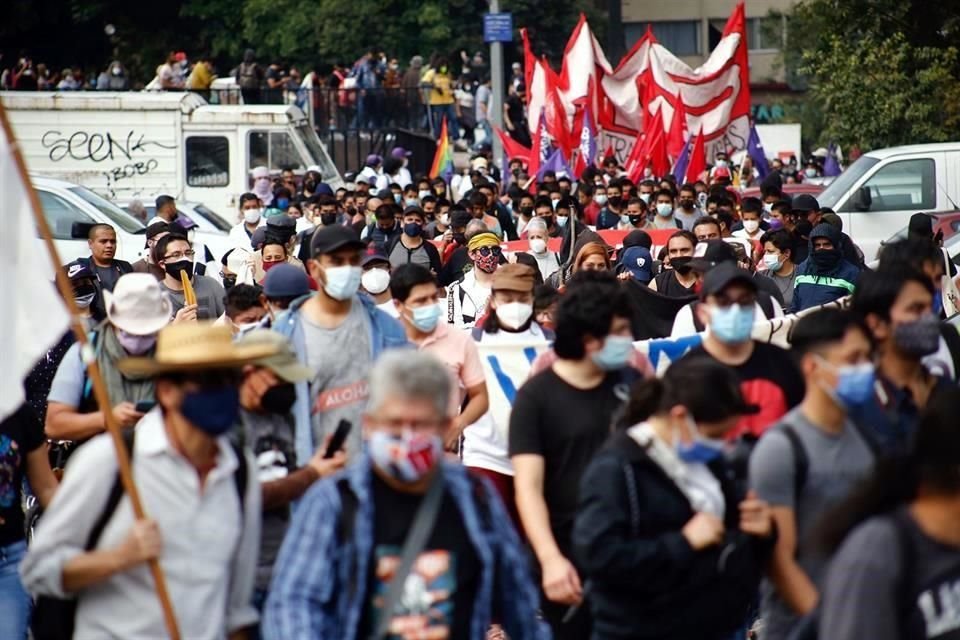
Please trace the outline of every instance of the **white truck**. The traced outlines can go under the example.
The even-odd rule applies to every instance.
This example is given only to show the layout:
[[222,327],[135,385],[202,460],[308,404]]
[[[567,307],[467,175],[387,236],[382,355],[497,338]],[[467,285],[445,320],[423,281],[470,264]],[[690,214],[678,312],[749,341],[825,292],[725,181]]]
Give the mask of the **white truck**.
[[318,169],[327,183],[337,189],[344,181],[302,110],[290,105],[211,105],[195,92],[137,92],[0,92],[0,99],[4,103],[31,174],[72,181],[112,199],[129,199],[148,194],[166,193],[180,200],[202,202],[226,219],[234,221],[240,194],[252,190],[251,171],[258,166],[267,166],[274,175],[289,166],[299,175],[309,168]]

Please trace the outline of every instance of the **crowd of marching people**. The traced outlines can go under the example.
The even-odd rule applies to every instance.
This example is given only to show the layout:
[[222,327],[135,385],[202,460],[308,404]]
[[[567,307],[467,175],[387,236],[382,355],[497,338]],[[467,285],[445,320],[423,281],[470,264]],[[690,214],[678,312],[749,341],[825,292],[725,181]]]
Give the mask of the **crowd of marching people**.
[[[90,256],[63,266],[90,343],[63,336],[25,381],[27,403],[0,424],[0,638],[161,637],[170,633],[156,582],[159,573],[182,638],[522,638],[621,639],[954,638],[960,631],[960,438],[953,422],[960,409],[960,337],[943,312],[943,288],[957,273],[935,239],[930,217],[914,215],[908,238],[884,247],[877,263],[869,266],[837,216],[806,193],[789,198],[779,169],[762,182],[759,198],[740,197],[722,153],[701,181],[679,184],[670,176],[631,181],[612,157],[574,177],[547,171],[531,182],[518,158],[498,169],[484,148],[454,180],[409,174],[407,151],[395,147],[386,159],[371,155],[352,183],[334,190],[316,173],[254,171],[252,191],[240,197],[230,252],[214,257],[194,245],[166,195],[147,226],[143,259],[132,265],[116,258],[116,232],[107,224],[90,229]],[[123,490],[118,446],[125,448],[146,518]],[[98,368],[110,405],[100,404],[89,364]],[[776,327],[789,327],[789,350],[768,340]]]

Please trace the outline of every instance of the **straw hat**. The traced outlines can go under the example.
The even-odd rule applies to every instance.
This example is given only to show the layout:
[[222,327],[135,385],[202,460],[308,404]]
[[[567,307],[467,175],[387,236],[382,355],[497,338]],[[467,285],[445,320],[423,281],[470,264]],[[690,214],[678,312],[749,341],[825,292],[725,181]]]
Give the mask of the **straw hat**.
[[233,342],[232,332],[229,327],[208,322],[173,324],[161,330],[158,336],[155,357],[132,357],[119,360],[117,366],[123,374],[141,376],[180,371],[186,372],[215,369],[228,369],[239,368],[256,360],[276,355],[279,351],[278,345],[263,343],[242,345]]

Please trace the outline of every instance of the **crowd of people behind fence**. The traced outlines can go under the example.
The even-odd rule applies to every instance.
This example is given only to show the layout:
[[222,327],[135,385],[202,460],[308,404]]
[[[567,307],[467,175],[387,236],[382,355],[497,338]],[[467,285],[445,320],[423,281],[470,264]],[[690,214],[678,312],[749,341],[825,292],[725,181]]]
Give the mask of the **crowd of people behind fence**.
[[[859,639],[955,638],[960,630],[960,442],[958,437],[960,338],[942,309],[956,273],[924,213],[912,217],[907,239],[887,245],[870,268],[839,217],[808,194],[784,193],[799,168],[782,162],[759,183],[759,197],[742,196],[729,153],[719,152],[696,182],[678,184],[672,176],[630,178],[613,156],[575,177],[547,170],[533,177],[519,158],[498,169],[485,147],[453,179],[410,174],[408,151],[394,147],[385,159],[373,154],[348,184],[335,190],[316,172],[254,170],[252,189],[239,198],[229,253],[211,257],[191,242],[172,196],[160,196],[137,264],[116,259],[116,232],[107,224],[90,229],[90,256],[64,266],[75,303],[94,337],[89,351],[65,334],[25,382],[29,402],[0,426],[0,637],[23,638],[31,615],[34,637],[165,637],[166,628],[148,562],[158,559],[183,638],[526,638],[707,640],[812,638]],[[122,491],[108,421],[120,426],[148,518],[138,521]],[[84,363],[92,358],[100,367],[112,406],[99,406]],[[778,327],[789,327],[789,351],[772,343]]]

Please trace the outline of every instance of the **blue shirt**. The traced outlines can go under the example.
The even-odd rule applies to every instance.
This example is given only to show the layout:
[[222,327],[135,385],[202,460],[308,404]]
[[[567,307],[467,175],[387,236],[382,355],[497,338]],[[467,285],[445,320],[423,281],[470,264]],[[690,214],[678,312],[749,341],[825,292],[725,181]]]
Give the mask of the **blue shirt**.
[[[372,468],[370,458],[364,455],[342,473],[317,483],[308,491],[294,517],[280,551],[264,613],[262,632],[265,640],[286,640],[296,638],[327,638],[341,640],[354,640],[368,597],[366,592],[370,561],[375,541],[373,504],[371,494]],[[469,640],[484,640],[495,608],[510,639],[550,640],[549,627],[537,619],[538,593],[529,575],[529,563],[504,507],[486,480],[470,480],[463,465],[444,461],[441,468],[448,492],[459,509],[470,540],[482,566],[471,619]],[[356,517],[351,540],[338,540],[342,504],[336,482],[345,477],[357,499]],[[481,482],[487,516],[481,515],[472,482]]]

